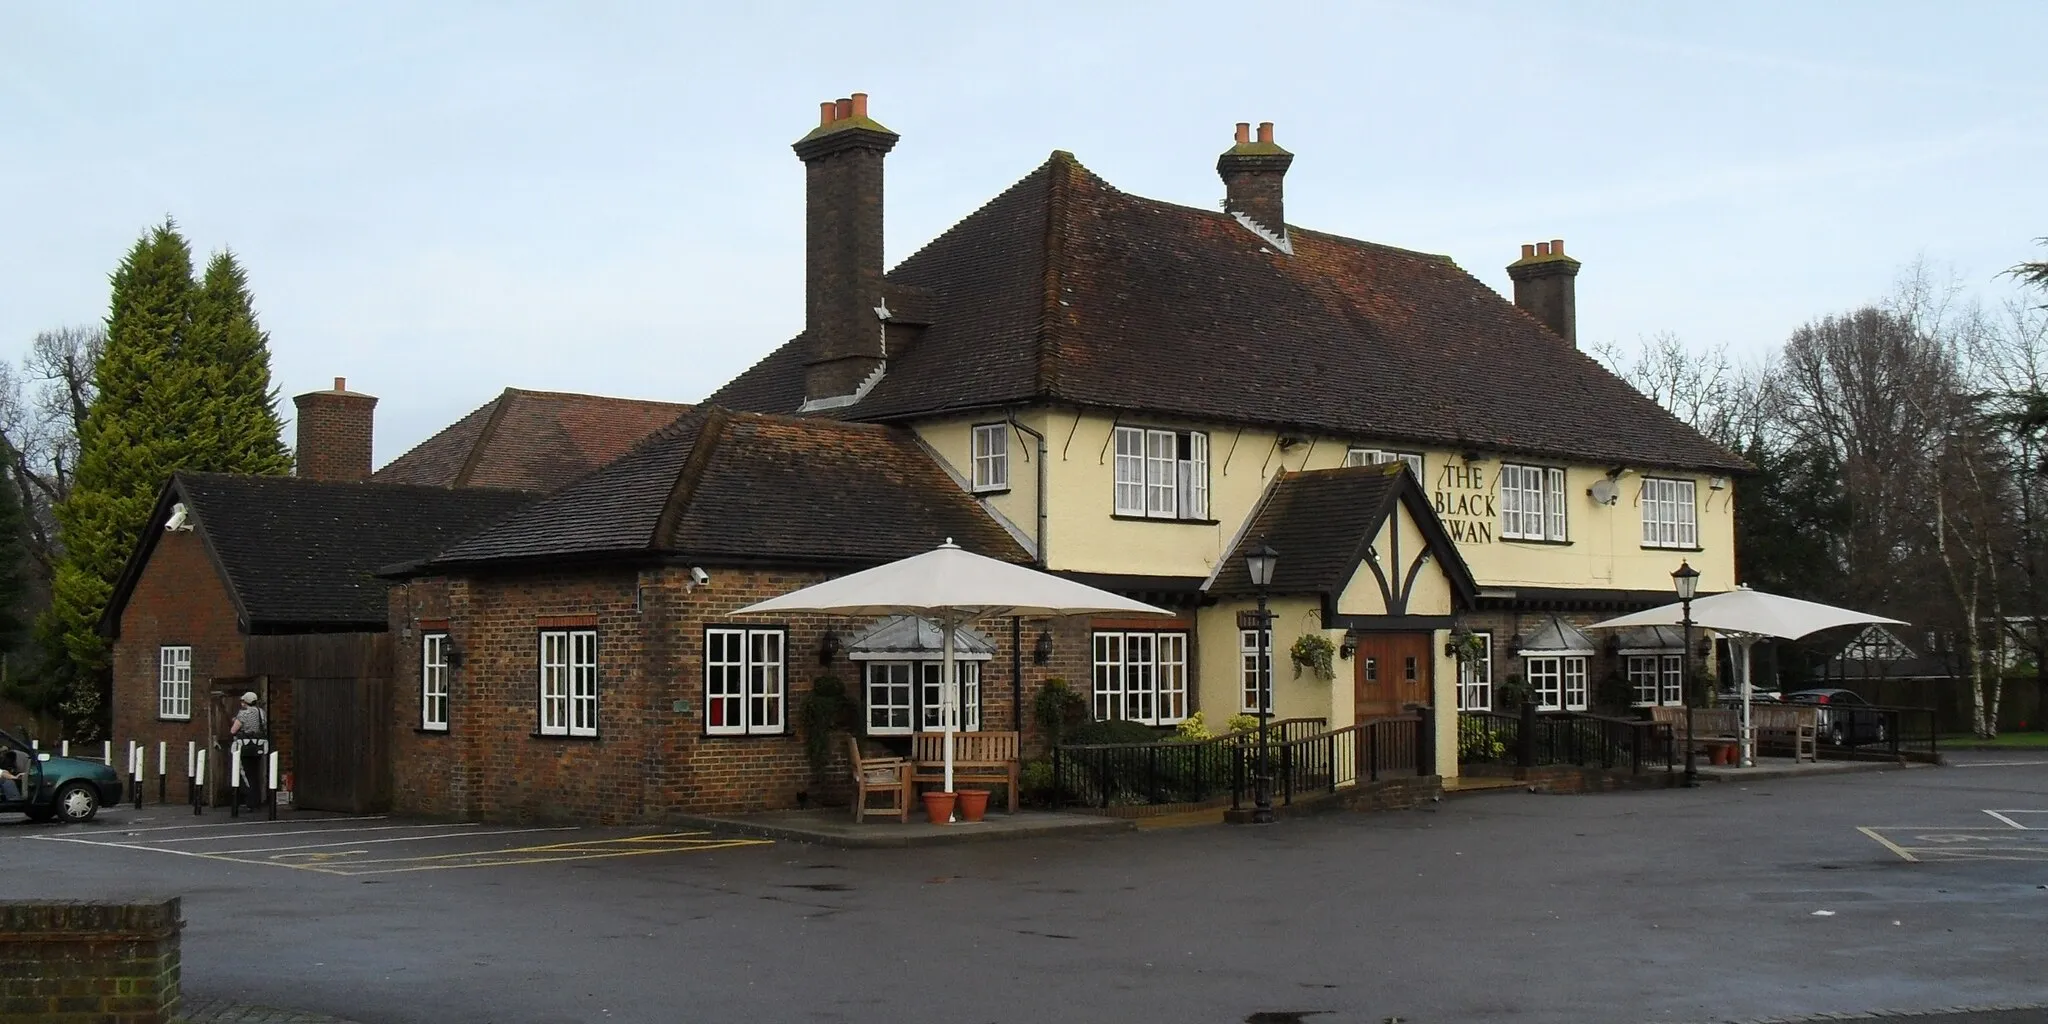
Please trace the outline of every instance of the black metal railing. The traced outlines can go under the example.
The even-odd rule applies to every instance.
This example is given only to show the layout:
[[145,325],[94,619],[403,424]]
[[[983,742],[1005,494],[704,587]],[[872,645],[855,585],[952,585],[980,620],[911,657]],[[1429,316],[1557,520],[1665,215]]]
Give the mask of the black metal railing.
[[[1373,720],[1340,729],[1311,734],[1269,746],[1274,789],[1272,798],[1277,806],[1290,806],[1297,796],[1333,793],[1343,787],[1391,776],[1429,775],[1434,772],[1422,715],[1406,715]],[[1246,742],[1234,750],[1232,807],[1239,810],[1253,800],[1252,786],[1258,771],[1258,749],[1255,742]]]
[[1816,737],[1820,756],[1840,759],[1878,756],[1933,761],[1939,759],[1938,722],[1935,708],[1868,705],[1817,705]]
[[1575,712],[1525,712],[1515,715],[1492,712],[1460,712],[1458,733],[1460,764],[1494,764],[1530,767],[1562,764],[1638,773],[1660,767],[1670,771],[1676,754],[1670,726],[1662,723]]
[[1232,791],[1233,750],[1242,743],[1240,734],[1198,740],[1127,744],[1058,745],[1052,750],[1053,798],[1057,804],[1107,808],[1113,806],[1188,803],[1201,803]]
[[1521,718],[1517,715],[1488,711],[1464,711],[1458,715],[1458,755],[1460,764],[1485,764],[1516,765],[1519,759]]

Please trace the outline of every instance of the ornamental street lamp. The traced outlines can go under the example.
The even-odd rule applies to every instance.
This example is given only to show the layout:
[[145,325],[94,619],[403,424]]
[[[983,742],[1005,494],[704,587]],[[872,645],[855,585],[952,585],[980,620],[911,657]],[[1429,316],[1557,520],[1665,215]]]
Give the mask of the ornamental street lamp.
[[1270,715],[1272,680],[1268,646],[1272,616],[1268,606],[1268,591],[1274,574],[1278,553],[1262,542],[1258,547],[1246,554],[1246,564],[1251,581],[1257,589],[1257,663],[1259,754],[1252,822],[1257,823],[1272,823],[1274,819],[1268,745],[1268,720]]
[[1693,622],[1690,613],[1690,604],[1696,595],[1699,573],[1682,560],[1680,568],[1671,574],[1682,609],[1682,653],[1684,696],[1686,711],[1686,761],[1684,773],[1684,786],[1697,787],[1698,780],[1694,746],[1691,639]]

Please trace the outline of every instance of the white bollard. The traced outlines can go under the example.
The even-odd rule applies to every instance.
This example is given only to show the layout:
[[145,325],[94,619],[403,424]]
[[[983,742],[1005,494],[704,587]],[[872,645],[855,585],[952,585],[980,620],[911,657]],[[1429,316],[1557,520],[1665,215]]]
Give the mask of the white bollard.
[[161,779],[166,773],[167,757],[167,741],[160,741],[158,753],[158,775]]
[[102,761],[106,766],[111,767],[111,750],[112,752],[111,740],[103,741],[103,754]]
[[196,742],[188,741],[188,749],[187,772],[188,782],[197,778]]
[[268,755],[268,771],[269,789],[273,791],[278,790],[280,779],[280,754],[274,751]]
[[69,757],[69,740],[62,740],[60,743],[60,756]]

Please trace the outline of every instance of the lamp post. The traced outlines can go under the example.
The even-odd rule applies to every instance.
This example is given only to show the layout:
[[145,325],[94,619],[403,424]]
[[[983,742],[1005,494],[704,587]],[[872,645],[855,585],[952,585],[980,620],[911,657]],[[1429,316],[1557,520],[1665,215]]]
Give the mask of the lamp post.
[[1686,709],[1686,761],[1684,773],[1684,786],[1697,787],[1698,779],[1694,746],[1691,637],[1693,624],[1690,613],[1690,604],[1696,594],[1699,573],[1682,560],[1680,568],[1671,574],[1682,609],[1682,691]]
[[1262,542],[1258,547],[1246,554],[1246,564],[1251,581],[1257,589],[1257,613],[1258,635],[1257,644],[1259,759],[1255,785],[1253,822],[1261,824],[1274,822],[1269,764],[1268,723],[1270,714],[1272,679],[1268,645],[1271,617],[1268,605],[1268,592],[1274,573],[1278,553]]

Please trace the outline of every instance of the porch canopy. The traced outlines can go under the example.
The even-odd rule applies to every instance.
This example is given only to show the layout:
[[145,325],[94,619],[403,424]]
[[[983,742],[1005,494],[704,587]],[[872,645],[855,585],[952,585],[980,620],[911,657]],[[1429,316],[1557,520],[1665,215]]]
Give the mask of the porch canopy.
[[[1741,761],[1744,766],[1753,765],[1753,741],[1750,717],[1750,690],[1752,647],[1758,639],[1774,638],[1795,640],[1827,629],[1860,624],[1906,625],[1902,621],[1813,602],[1760,592],[1741,585],[1735,590],[1696,599],[1689,604],[1692,625],[1721,634],[1740,650],[1739,667],[1742,692],[1741,727]],[[1686,606],[1681,601],[1596,623],[1588,629],[1618,629],[1682,624]]]
[[1084,614],[1152,615],[1170,617],[1172,612],[1026,567],[978,555],[956,546],[950,539],[932,551],[828,581],[739,609],[735,615],[811,612],[853,616],[900,614],[931,617],[938,621],[942,652],[942,718],[944,733],[945,791],[953,791],[954,734],[957,729],[956,629],[963,624],[985,616],[1012,615],[1038,617]]

